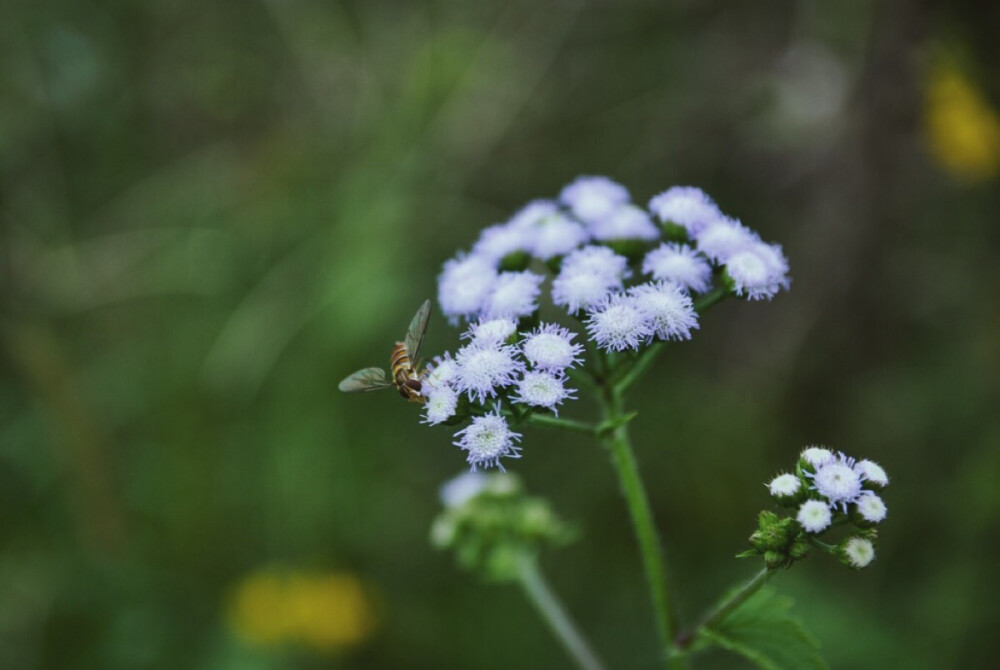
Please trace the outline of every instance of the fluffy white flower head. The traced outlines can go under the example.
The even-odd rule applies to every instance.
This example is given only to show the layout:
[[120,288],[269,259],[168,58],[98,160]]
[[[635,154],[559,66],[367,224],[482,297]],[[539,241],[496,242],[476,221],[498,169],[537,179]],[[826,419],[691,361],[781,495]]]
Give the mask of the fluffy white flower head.
[[861,517],[867,521],[873,523],[880,523],[887,517],[887,508],[884,502],[879,496],[872,492],[866,492],[859,497],[856,503],[857,510]]
[[862,490],[860,477],[853,468],[854,461],[839,452],[834,458],[819,466],[814,473],[807,473],[806,477],[811,477],[813,484],[812,488],[828,500],[832,509],[839,506],[846,511],[847,504],[856,501]]
[[686,340],[691,338],[691,330],[698,328],[697,316],[690,298],[677,284],[670,282],[655,282],[632,287],[629,292],[634,304],[649,321],[656,337],[663,340]]
[[497,278],[496,270],[489,259],[476,255],[471,255],[447,261],[438,280],[438,301],[444,315],[454,324],[460,317],[473,318],[479,314],[486,299],[492,291]]
[[590,245],[579,249],[568,255],[563,261],[560,274],[566,273],[595,274],[620,279],[629,277],[627,258],[616,253],[608,247],[597,245]]
[[750,247],[759,242],[757,234],[733,219],[723,218],[706,227],[696,237],[697,248],[711,259],[717,262],[726,263],[731,256]]
[[801,454],[801,458],[815,468],[820,466],[828,462],[833,459],[833,453],[828,449],[820,447],[807,447]]
[[556,212],[546,217],[537,223],[533,230],[533,238],[531,252],[534,257],[544,261],[554,257],[568,254],[589,240],[589,234],[581,225],[569,219],[561,213]]
[[863,459],[855,465],[855,471],[861,476],[862,480],[879,488],[883,488],[889,485],[889,479],[885,471],[879,464],[867,459]]
[[520,441],[521,435],[511,431],[505,418],[497,413],[473,417],[470,425],[456,433],[455,445],[468,452],[467,461],[474,473],[478,467],[498,467],[503,470],[500,459],[505,457],[512,458],[520,458],[520,449],[515,443]]
[[857,569],[861,569],[866,567],[875,559],[875,554],[874,547],[870,540],[858,537],[852,537],[846,541],[842,549],[844,557],[851,566]]
[[445,507],[454,508],[463,505],[487,488],[489,480],[488,476],[478,472],[464,472],[442,485],[439,491],[440,500]]
[[629,202],[629,194],[625,187],[605,177],[599,176],[584,176],[577,179],[565,187],[560,194],[559,200],[568,207],[576,217],[585,222],[590,223],[601,219],[609,215],[616,207]]
[[523,378],[517,384],[517,395],[512,399],[516,402],[538,407],[543,407],[557,411],[557,406],[567,398],[573,398],[572,390],[566,389],[562,378],[545,371],[530,371],[525,373]]
[[539,369],[557,373],[580,363],[579,355],[583,349],[582,345],[572,342],[576,334],[556,324],[541,324],[537,329],[526,337],[522,345],[522,350],[526,359]]
[[426,401],[424,405],[425,415],[423,422],[432,425],[440,424],[454,416],[458,401],[458,393],[448,385],[439,387],[428,387],[426,394]]
[[630,204],[622,204],[605,217],[591,221],[588,228],[595,239],[604,241],[637,239],[642,240],[655,240],[659,238],[661,232],[652,222],[648,214],[640,208]]
[[461,338],[480,343],[502,343],[517,331],[517,324],[513,319],[502,317],[501,318],[482,320],[475,324],[470,325],[466,332],[461,335]]
[[515,358],[516,352],[514,347],[497,343],[478,343],[474,342],[460,349],[456,356],[458,370],[452,384],[457,391],[467,393],[470,399],[476,399],[483,403],[488,397],[495,397],[498,388],[511,385],[523,368],[523,364]]
[[705,292],[710,288],[712,271],[711,267],[702,256],[686,245],[671,243],[664,243],[659,247],[649,252],[644,259],[642,267],[642,273],[652,275],[655,279],[675,282],[689,289],[700,293]]
[[558,213],[558,207],[555,202],[547,200],[535,200],[527,204],[520,210],[509,220],[507,225],[516,229],[532,229],[545,218]]
[[438,356],[427,366],[427,371],[422,380],[423,384],[431,388],[437,389],[448,386],[458,373],[458,366],[448,351],[442,356]]
[[787,272],[787,262],[782,262],[784,258],[779,251],[763,243],[757,243],[731,255],[726,262],[726,272],[733,281],[736,294],[752,300],[770,299],[780,290],[788,285]]
[[806,500],[800,507],[796,518],[800,525],[809,533],[817,533],[822,531],[829,527],[832,519],[831,513],[829,507],[820,501],[816,500]]
[[487,228],[482,231],[478,240],[472,250],[473,255],[477,255],[497,263],[505,257],[518,252],[528,252],[533,244],[531,231],[527,229],[514,227],[508,224],[499,224]]
[[610,273],[587,272],[568,268],[564,266],[559,275],[553,280],[552,289],[552,298],[554,303],[567,309],[571,315],[581,310],[589,310],[603,303],[610,294],[623,288],[623,283],[620,277]]
[[640,345],[650,339],[654,331],[650,320],[631,297],[618,294],[611,296],[598,310],[591,313],[586,322],[587,329],[591,337],[599,346],[608,351],[622,351],[628,349],[638,349]]
[[483,312],[485,317],[491,319],[502,317],[519,317],[528,316],[538,309],[537,301],[540,294],[540,286],[544,280],[544,276],[528,271],[521,272],[504,272],[499,274],[494,285],[493,289],[483,303]]
[[801,484],[799,478],[794,475],[788,473],[779,475],[772,480],[768,486],[772,496],[777,497],[788,497],[793,496],[799,491]]
[[653,197],[649,204],[649,208],[661,221],[673,223],[684,227],[691,236],[697,235],[702,229],[724,217],[711,198],[700,189],[695,187],[675,186]]

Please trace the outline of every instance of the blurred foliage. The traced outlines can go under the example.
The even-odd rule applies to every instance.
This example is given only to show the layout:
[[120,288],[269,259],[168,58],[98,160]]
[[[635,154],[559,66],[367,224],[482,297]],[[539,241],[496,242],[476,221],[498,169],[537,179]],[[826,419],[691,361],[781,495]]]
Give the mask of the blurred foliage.
[[[893,480],[877,561],[861,574],[815,559],[774,580],[819,640],[831,667],[991,668],[1000,603],[992,571],[1000,557],[1000,402],[999,197],[995,168],[955,181],[956,157],[984,166],[979,138],[1000,107],[1000,7],[986,3],[644,2],[489,3],[287,0],[131,3],[120,0],[11,0],[0,26],[0,452],[0,668],[537,668],[566,667],[562,653],[517,592],[477,585],[427,545],[438,485],[464,466],[448,429],[417,426],[415,408],[390,395],[336,394],[336,381],[356,367],[385,363],[416,304],[432,294],[439,263],[529,199],[549,195],[578,174],[607,174],[631,186],[639,202],[675,182],[696,184],[785,250],[792,263],[793,291],[766,305],[726,303],[707,315],[694,342],[676,346],[636,391],[635,441],[689,621],[749,569],[735,558],[767,493],[762,484],[806,443],[822,442],[883,463]],[[657,660],[641,570],[612,474],[599,448],[569,436],[528,432],[517,468],[531,490],[583,525],[581,542],[543,559],[571,610],[602,653],[619,667],[650,667]],[[266,564],[301,566],[310,574],[347,573],[381,593],[378,627],[366,643],[332,656],[254,646],[231,632],[227,619],[233,590]],[[454,345],[456,333],[434,315],[425,347],[428,354]],[[961,55],[956,70],[941,70],[940,49]],[[712,655],[703,667],[735,668],[733,656]]]

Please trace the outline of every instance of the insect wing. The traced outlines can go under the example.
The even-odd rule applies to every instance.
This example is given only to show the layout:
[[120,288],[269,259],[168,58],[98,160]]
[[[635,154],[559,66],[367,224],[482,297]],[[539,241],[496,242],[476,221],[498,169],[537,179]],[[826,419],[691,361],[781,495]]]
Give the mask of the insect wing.
[[376,367],[370,367],[355,372],[341,381],[338,387],[340,391],[347,392],[352,392],[373,391],[391,387],[394,385],[389,382],[383,369]]
[[421,344],[427,330],[429,318],[431,310],[431,304],[430,300],[425,300],[413,318],[410,324],[405,337],[405,344],[408,355],[416,366]]

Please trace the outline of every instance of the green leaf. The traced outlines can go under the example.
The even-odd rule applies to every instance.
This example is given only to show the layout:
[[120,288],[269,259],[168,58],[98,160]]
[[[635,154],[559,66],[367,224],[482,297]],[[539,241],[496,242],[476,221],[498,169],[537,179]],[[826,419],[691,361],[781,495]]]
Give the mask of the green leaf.
[[697,647],[715,645],[742,656],[764,670],[802,670],[806,669],[827,670],[828,666],[820,655],[818,642],[790,612],[793,601],[789,597],[779,596],[773,589],[765,588],[752,596],[741,606],[721,621],[701,631]]

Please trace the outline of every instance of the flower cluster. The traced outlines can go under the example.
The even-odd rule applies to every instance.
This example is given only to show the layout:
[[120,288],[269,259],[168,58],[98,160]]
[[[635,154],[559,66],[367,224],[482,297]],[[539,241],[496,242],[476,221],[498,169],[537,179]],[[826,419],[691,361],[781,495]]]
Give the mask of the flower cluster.
[[[520,434],[512,430],[508,422],[508,414],[534,410],[558,414],[559,405],[574,396],[575,391],[567,386],[567,371],[581,362],[582,346],[574,341],[575,334],[555,323],[543,323],[528,332],[519,332],[517,322],[507,316],[471,323],[461,337],[466,343],[453,356],[450,352],[436,358],[430,363],[424,376],[422,392],[426,400],[424,422],[431,424],[449,423],[471,417],[470,424],[456,433],[455,444],[465,451],[471,468],[496,466],[502,469],[501,458],[518,458]],[[510,411],[503,412],[505,402]]]
[[560,519],[544,499],[528,496],[520,480],[512,474],[467,472],[454,478],[442,486],[440,495],[444,508],[431,527],[431,542],[437,548],[454,550],[456,559],[462,567],[476,571],[489,580],[510,580],[516,576],[520,559],[534,555],[543,545],[562,545],[573,539],[573,529]]
[[457,423],[471,417],[471,423],[457,434],[454,443],[465,451],[471,468],[499,466],[502,458],[518,458],[520,435],[507,423],[513,411],[557,413],[560,405],[575,393],[566,386],[568,369],[582,362],[583,345],[573,340],[577,334],[555,321],[539,322],[541,306],[550,302],[582,330],[579,334],[607,354],[633,354],[655,341],[688,340],[699,326],[694,298],[712,291],[754,299],[770,298],[789,284],[787,263],[779,246],[764,243],[755,232],[724,214],[701,189],[675,186],[653,197],[646,209],[635,205],[625,187],[605,177],[580,177],[562,190],[557,199],[532,201],[507,221],[484,229],[469,251],[461,252],[446,262],[438,278],[438,303],[451,324],[467,323],[459,351],[436,358],[424,377],[425,423]]
[[[709,292],[714,276],[737,295],[752,299],[770,298],[789,285],[787,262],[779,246],[763,242],[758,234],[724,213],[702,190],[692,187],[673,187],[651,198],[647,209],[636,206],[624,186],[604,177],[581,177],[564,188],[557,200],[531,202],[507,222],[486,228],[471,250],[447,262],[439,278],[439,303],[449,320],[507,317],[522,318],[535,312],[545,276],[526,269],[533,258],[555,274],[550,290],[553,302],[573,314],[599,312],[621,303],[639,303],[624,284],[634,277],[633,286],[672,286],[684,294]],[[628,348],[637,348],[640,343],[664,336],[655,323],[637,329],[625,339]],[[685,337],[693,326],[677,324],[668,328],[666,337]],[[612,348],[621,346],[619,338],[611,338]]]
[[[759,528],[749,539],[754,549],[746,554],[763,554],[769,567],[786,565],[805,556],[810,547],[818,547],[836,554],[846,565],[858,569],[866,567],[875,557],[874,543],[877,538],[875,527],[887,517],[887,507],[878,493],[890,483],[883,467],[870,460],[858,460],[822,447],[813,446],[803,450],[794,472],[777,475],[767,486],[777,504],[792,510],[794,516],[782,517],[772,512],[761,512]],[[818,540],[820,536],[837,526],[853,527],[852,531],[836,546]]]

